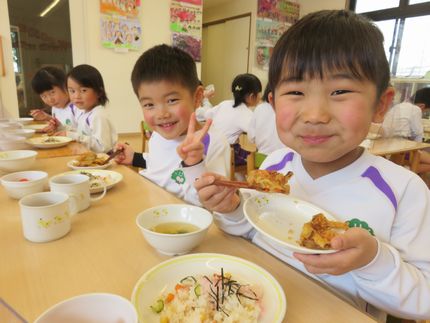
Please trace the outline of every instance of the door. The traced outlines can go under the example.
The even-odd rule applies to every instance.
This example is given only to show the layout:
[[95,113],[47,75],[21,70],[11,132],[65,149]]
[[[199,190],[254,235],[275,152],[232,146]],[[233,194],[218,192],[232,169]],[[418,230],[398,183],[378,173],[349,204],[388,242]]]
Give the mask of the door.
[[250,15],[234,18],[228,18],[218,22],[212,22],[203,26],[202,43],[203,41],[202,58],[202,81],[204,85],[215,84],[215,95],[210,101],[214,105],[224,100],[232,99],[231,85],[232,81],[236,75],[248,72],[249,64],[250,19]]

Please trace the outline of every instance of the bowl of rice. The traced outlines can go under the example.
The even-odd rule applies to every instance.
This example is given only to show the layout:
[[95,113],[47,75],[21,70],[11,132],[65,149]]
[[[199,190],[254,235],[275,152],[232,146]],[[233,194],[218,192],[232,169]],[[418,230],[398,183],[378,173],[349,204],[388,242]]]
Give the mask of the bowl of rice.
[[286,298],[281,286],[271,274],[256,264],[240,258],[221,254],[202,253],[198,254],[191,254],[170,259],[154,267],[144,274],[137,283],[134,288],[131,300],[136,308],[140,322],[201,322],[205,323],[220,322],[230,323],[237,322],[279,323],[283,321],[286,311]]

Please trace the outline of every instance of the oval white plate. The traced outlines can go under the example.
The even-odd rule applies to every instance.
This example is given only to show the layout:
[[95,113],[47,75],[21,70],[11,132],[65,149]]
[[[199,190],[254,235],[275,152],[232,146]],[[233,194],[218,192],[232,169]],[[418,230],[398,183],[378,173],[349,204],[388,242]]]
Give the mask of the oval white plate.
[[175,257],[161,263],[146,272],[139,280],[135,286],[133,291],[131,300],[137,310],[139,318],[141,322],[159,322],[159,315],[155,314],[150,308],[157,299],[163,290],[173,290],[177,282],[187,276],[198,275],[209,275],[220,272],[221,268],[232,275],[232,278],[242,283],[247,283],[261,287],[263,291],[263,297],[262,301],[263,311],[258,323],[271,323],[282,322],[286,312],[287,305],[285,295],[281,286],[271,274],[256,264],[240,258],[221,254],[199,253]]
[[302,229],[304,223],[310,221],[315,214],[322,213],[330,220],[337,220],[332,216],[320,208],[302,200],[283,194],[261,194],[248,198],[245,202],[243,208],[246,217],[253,227],[271,240],[291,251],[308,254],[319,254],[336,252],[336,250],[320,250],[307,248],[299,245],[300,236]]
[[[52,148],[56,148],[60,147],[65,146],[70,142],[72,141],[72,139],[68,137],[62,136],[40,136],[42,137],[31,138],[27,140],[27,144],[28,143],[33,146],[39,148],[47,149]],[[45,142],[50,139],[52,139],[56,141],[54,142]]]
[[[92,174],[92,175],[100,178],[105,184],[107,190],[111,188],[122,180],[123,178],[122,174],[119,173],[114,171],[98,169],[87,169],[83,170],[75,170],[67,172],[66,172],[59,175],[74,174],[83,174],[88,173]],[[91,187],[90,189],[90,194],[102,192],[103,190],[103,186],[99,185],[101,186],[95,187]],[[90,180],[90,185],[91,183],[91,178]]]
[[[98,169],[105,169],[113,165],[114,161],[112,160],[111,160],[106,164],[102,165],[90,166],[78,166],[74,165],[74,164],[76,160],[70,160],[67,164],[68,167],[75,170],[79,170]],[[106,156],[107,159],[108,157],[108,155],[104,154],[100,154]],[[98,155],[100,155],[99,153]]]
[[33,130],[39,131],[45,128],[48,124],[49,123],[38,123],[36,124],[28,124],[24,125],[24,128],[31,129],[35,129]]

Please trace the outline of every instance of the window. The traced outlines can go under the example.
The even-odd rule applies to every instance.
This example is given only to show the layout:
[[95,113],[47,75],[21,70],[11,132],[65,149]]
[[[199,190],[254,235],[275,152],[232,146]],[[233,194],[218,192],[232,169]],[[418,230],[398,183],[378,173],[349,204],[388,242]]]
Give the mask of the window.
[[368,0],[350,0],[350,9],[366,16],[373,20],[383,33],[385,41],[384,46],[390,66],[391,74],[395,77],[423,77],[428,72],[430,72],[430,45],[427,41],[427,34],[430,29],[430,1],[414,0],[382,0],[378,1]]

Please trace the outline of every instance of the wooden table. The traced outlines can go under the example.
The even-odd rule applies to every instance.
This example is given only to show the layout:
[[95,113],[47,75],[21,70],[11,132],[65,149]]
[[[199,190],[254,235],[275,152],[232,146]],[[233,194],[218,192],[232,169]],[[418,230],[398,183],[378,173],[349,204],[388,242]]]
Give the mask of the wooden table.
[[46,149],[32,147],[31,150],[34,150],[38,152],[37,158],[39,159],[59,157],[69,157],[81,154],[88,151],[88,150],[82,143],[76,142],[73,141],[62,147]]
[[[138,280],[148,269],[169,258],[158,253],[147,244],[135,223],[136,214],[141,210],[164,203],[182,203],[177,198],[151,183],[126,166],[116,166],[111,169],[123,173],[124,179],[109,191],[102,201],[94,203],[90,208],[74,217],[71,232],[61,239],[47,243],[33,243],[25,240],[22,233],[18,203],[6,195],[4,189],[0,186],[0,246],[1,254],[0,277],[0,296],[22,316],[31,321],[49,307],[67,298],[84,293],[97,292],[115,293],[130,299],[133,288]],[[286,321],[292,323],[299,322],[374,322],[374,320],[339,298],[316,282],[243,239],[225,234],[213,225],[203,243],[194,252],[225,253],[247,259],[261,266],[270,272],[281,283],[287,298],[287,308]],[[38,169],[46,171],[51,175],[67,171],[66,163],[70,158],[37,159]]]
[[420,156],[418,150],[430,147],[430,144],[426,143],[418,142],[396,137],[394,138],[382,138],[373,140],[373,144],[368,150],[373,154],[381,156],[388,156],[389,159],[399,164],[404,164],[405,160],[405,154],[409,152],[409,166],[411,171],[416,172],[419,164]]

